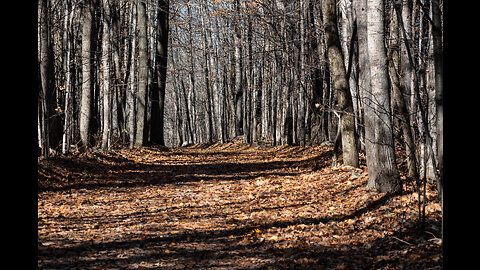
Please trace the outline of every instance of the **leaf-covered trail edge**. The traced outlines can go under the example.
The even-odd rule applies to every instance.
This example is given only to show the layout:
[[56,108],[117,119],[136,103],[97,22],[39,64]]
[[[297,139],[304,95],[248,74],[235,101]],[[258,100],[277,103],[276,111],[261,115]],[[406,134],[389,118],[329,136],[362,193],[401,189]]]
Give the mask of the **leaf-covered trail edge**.
[[441,213],[434,184],[428,184],[425,232],[416,228],[418,218],[417,193],[405,182],[403,194],[383,194],[366,189],[368,173],[364,163],[359,169],[343,166],[331,167],[332,148],[318,146],[302,147],[298,146],[256,147],[232,143],[209,145],[199,145],[183,148],[144,147],[136,150],[120,149],[104,153],[92,152],[38,160],[38,265],[40,269],[300,269],[440,269],[442,258],[439,242]]

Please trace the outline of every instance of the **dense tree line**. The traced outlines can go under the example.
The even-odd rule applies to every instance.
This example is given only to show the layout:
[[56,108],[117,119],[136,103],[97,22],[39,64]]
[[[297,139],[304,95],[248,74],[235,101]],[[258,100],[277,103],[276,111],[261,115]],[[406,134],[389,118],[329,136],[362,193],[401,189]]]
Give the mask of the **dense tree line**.
[[47,0],[39,0],[38,5],[38,61],[39,65],[38,140],[43,155],[50,155],[49,151],[69,152],[71,147],[96,147],[109,150],[113,145],[127,145],[164,144],[163,116],[165,92],[169,11],[169,2],[164,0],[152,1],[70,0],[63,1]]
[[42,155],[47,156],[55,152],[70,152],[72,147],[108,150],[117,145],[136,147],[151,144],[178,146],[200,143],[226,142],[235,139],[251,144],[331,144],[342,151],[343,164],[359,166],[359,153],[365,153],[369,172],[369,186],[384,191],[396,191],[401,189],[396,149],[404,149],[407,156],[408,176],[420,185],[419,179],[436,178],[441,192],[443,163],[442,0],[149,0],[139,1],[117,0],[38,0],[38,59],[39,73],[38,112],[38,140]]

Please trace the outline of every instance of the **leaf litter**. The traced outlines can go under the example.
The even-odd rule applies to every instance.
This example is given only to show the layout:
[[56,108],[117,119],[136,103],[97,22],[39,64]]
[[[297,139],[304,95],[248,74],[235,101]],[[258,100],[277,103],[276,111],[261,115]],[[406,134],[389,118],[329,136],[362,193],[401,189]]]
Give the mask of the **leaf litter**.
[[418,213],[417,193],[406,184],[402,194],[381,194],[366,188],[368,173],[363,159],[360,168],[345,166],[331,167],[332,149],[321,146],[285,146],[269,147],[251,146],[236,143],[197,145],[181,148],[144,147],[140,149],[119,149],[107,152],[91,152],[38,160],[38,269],[285,269],[441,269],[441,244],[434,238],[440,238],[441,213],[435,186],[430,183],[427,191],[426,226],[424,232],[417,229]]

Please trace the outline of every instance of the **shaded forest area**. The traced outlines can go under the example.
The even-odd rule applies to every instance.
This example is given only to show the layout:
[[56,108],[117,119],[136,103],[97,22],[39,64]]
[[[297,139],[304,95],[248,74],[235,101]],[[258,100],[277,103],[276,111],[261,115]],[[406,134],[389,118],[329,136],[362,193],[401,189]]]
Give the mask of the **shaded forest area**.
[[125,148],[107,152],[94,152],[43,159],[39,165],[38,233],[39,237],[38,262],[39,269],[440,269],[442,264],[440,237],[441,210],[434,181],[426,184],[427,212],[424,229],[418,230],[418,198],[413,183],[405,181],[403,193],[378,193],[365,187],[368,177],[365,160],[361,157],[359,169],[342,165],[331,167],[332,148],[321,146],[308,147],[292,146],[260,147],[230,142],[223,144],[201,145],[179,148],[146,147],[130,150]]
[[[204,246],[209,251],[200,256],[196,251],[203,245],[219,245],[226,267],[246,263],[245,268],[288,268],[321,252],[334,258],[303,262],[298,265],[339,266],[332,261],[352,251],[359,264],[386,269],[403,261],[400,257],[412,251],[422,258],[412,259],[413,264],[435,267],[441,264],[440,247],[443,227],[443,0],[65,0],[38,0],[38,74],[39,248],[43,251],[38,263],[46,268],[71,266],[67,257],[55,267],[54,255],[84,254],[83,262],[90,262],[95,255],[83,253],[87,242],[103,255],[126,247],[113,262],[110,256],[99,258],[107,264],[136,263],[133,257],[150,258],[154,252],[144,247],[149,243],[167,252],[166,257],[184,261],[179,266],[217,267],[215,263],[202,261],[218,249]],[[211,225],[218,216],[221,229],[203,228],[190,219],[187,232],[171,221],[157,221],[171,229],[166,235],[147,236],[154,221],[138,224],[145,217],[161,218],[173,215],[176,221],[188,213],[172,201],[178,192],[192,195],[189,183],[219,202],[205,207],[203,214]],[[268,239],[285,241],[286,228],[313,225],[323,228],[309,228],[317,238],[302,241],[289,251],[274,245],[261,246]],[[290,201],[299,212],[288,219],[268,224],[251,216],[247,209],[278,215],[284,200]],[[95,200],[99,196],[107,201],[125,201],[125,213],[103,219],[96,210],[102,203]],[[288,187],[308,190],[316,198],[285,197],[278,191],[264,197],[256,194],[273,192],[282,180]],[[162,215],[144,215],[141,209],[151,207],[147,194],[156,193],[152,198],[172,199],[158,206],[167,207]],[[317,249],[313,242],[329,229],[339,246]],[[393,226],[390,231],[377,228],[376,243],[368,232],[371,221],[377,218]],[[223,207],[237,204],[247,223],[242,225],[240,220],[228,221],[233,210]],[[126,226],[119,216],[140,227],[137,239],[122,231]],[[241,247],[242,262],[231,259],[246,238],[264,241]],[[181,239],[173,235],[180,232],[187,238],[181,250],[172,249]],[[223,196],[248,196],[243,205]],[[267,188],[269,192],[246,194],[253,183],[257,189]],[[302,208],[317,200],[306,220]],[[251,246],[264,248],[259,257],[253,256]],[[274,263],[264,258],[271,252],[278,255]],[[118,230],[117,234],[100,226],[104,223]],[[380,255],[377,244],[391,251]],[[186,196],[180,203],[194,207]],[[88,213],[98,217],[88,224]],[[360,201],[375,206],[362,208]],[[257,196],[273,199],[259,202]],[[103,234],[109,236],[102,240],[95,238]],[[356,265],[354,258],[346,267]],[[219,213],[219,207],[230,213]]]

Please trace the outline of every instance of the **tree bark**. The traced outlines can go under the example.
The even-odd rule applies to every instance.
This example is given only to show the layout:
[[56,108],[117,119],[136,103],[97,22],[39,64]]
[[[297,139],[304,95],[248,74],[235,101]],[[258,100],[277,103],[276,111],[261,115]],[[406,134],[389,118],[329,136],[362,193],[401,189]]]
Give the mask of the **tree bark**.
[[82,31],[82,50],[81,54],[82,64],[82,86],[80,110],[79,121],[79,127],[81,140],[84,147],[88,147],[90,144],[90,123],[92,108],[92,91],[93,89],[91,83],[92,79],[91,72],[91,50],[92,42],[91,44],[92,26],[92,14],[88,0],[85,4],[83,12]]
[[344,57],[341,49],[337,25],[336,4],[336,0],[323,0],[322,6],[325,28],[327,47],[327,54],[333,77],[334,88],[337,93],[338,99],[338,109],[340,112],[340,127],[342,140],[343,158],[344,164],[355,167],[359,166],[357,145],[356,145],[353,104],[344,62]]
[[436,112],[437,120],[436,118],[437,132],[437,169],[438,173],[437,184],[438,194],[442,209],[442,240],[443,238],[443,180],[444,176],[443,163],[443,134],[444,130],[443,121],[444,120],[443,113],[443,51],[442,38],[441,15],[440,5],[439,0],[433,0],[432,5],[432,14],[433,26],[432,30],[433,38],[434,62],[435,72],[435,90]]
[[[243,117],[243,108],[242,104],[244,92],[242,86],[243,86],[242,59],[242,43],[241,45],[242,39],[241,20],[237,18],[234,28],[233,36],[234,44],[234,70],[235,74],[234,79],[234,93],[235,115],[235,136],[239,136],[244,134],[242,121]],[[241,13],[240,1],[236,0],[235,5],[236,15],[240,17]]]
[[213,139],[214,131],[213,122],[212,103],[212,99],[210,90],[212,82],[210,76],[213,72],[213,70],[210,70],[210,63],[209,58],[211,58],[210,53],[210,46],[208,45],[207,28],[205,20],[205,16],[207,16],[207,8],[205,3],[202,3],[200,9],[201,7],[201,29],[203,57],[201,64],[203,68],[203,76],[205,88],[206,98],[205,109],[207,121],[205,122],[206,126],[206,137],[207,143],[212,143]]
[[384,29],[384,0],[367,0],[367,30],[368,36],[367,40],[370,63],[370,67],[372,94],[372,107],[375,117],[374,121],[375,131],[375,139],[376,159],[373,165],[376,167],[374,177],[369,177],[368,187],[377,189],[380,192],[393,192],[400,191],[402,188],[396,164],[393,136],[393,129],[391,117],[390,100],[387,60]]
[[131,10],[131,22],[132,26],[131,33],[132,38],[131,39],[130,62],[130,67],[128,81],[127,95],[126,99],[127,107],[127,126],[129,137],[129,148],[132,149],[135,143],[135,116],[136,112],[135,107],[135,87],[136,85],[135,80],[135,76],[137,69],[137,61],[135,61],[136,57],[136,23],[136,5],[132,5]]
[[396,104],[398,109],[398,116],[400,120],[400,124],[405,143],[407,158],[408,176],[415,180],[419,177],[417,165],[417,161],[415,153],[416,149],[412,133],[411,131],[410,118],[407,108],[404,96],[405,90],[405,83],[400,79],[401,58],[399,52],[399,50],[401,43],[400,33],[398,25],[399,17],[398,19],[398,14],[393,13],[390,23],[390,31],[388,59],[388,66],[393,95],[393,100]]
[[370,68],[370,62],[368,53],[367,36],[367,4],[366,0],[353,1],[357,25],[357,30],[359,73],[359,92],[361,103],[363,108],[364,122],[366,161],[368,170],[369,180],[374,178],[376,174],[376,168],[375,164],[376,158],[374,124],[374,117],[371,103],[372,100]]
[[157,19],[158,23],[157,30],[156,51],[155,49],[157,65],[156,72],[157,82],[153,90],[152,97],[152,108],[151,131],[151,143],[165,146],[164,131],[164,110],[165,92],[167,71],[168,49],[168,34],[169,12],[169,0],[159,0],[158,3],[159,10],[157,12]]
[[137,98],[136,130],[135,147],[141,147],[144,143],[145,124],[146,108],[146,98],[148,78],[148,63],[147,40],[147,31],[146,8],[146,4],[142,1],[138,1],[137,6],[138,37],[139,44],[138,49],[139,49],[138,72],[138,87]]
[[104,15],[103,16],[102,43],[102,53],[101,62],[102,66],[101,71],[101,75],[103,102],[103,113],[102,136],[102,141],[101,146],[103,150],[108,150],[111,146],[111,134],[112,124],[111,120],[112,112],[111,113],[112,92],[110,88],[110,50],[111,46],[110,41],[110,23],[109,25],[110,13],[109,0],[103,0],[102,3]]
[[299,132],[298,137],[298,141],[301,146],[305,146],[306,140],[306,128],[305,124],[306,106],[306,91],[307,87],[306,72],[306,49],[305,51],[306,43],[305,33],[306,23],[306,17],[308,10],[308,1],[300,0],[299,4],[300,6],[299,10],[300,28],[300,78],[298,90],[299,91],[298,98],[298,106],[297,129]]
[[70,28],[72,21],[74,10],[68,2],[65,2],[65,11],[66,13],[64,18],[63,33],[63,41],[64,57],[63,68],[65,76],[64,86],[65,88],[65,97],[64,116],[64,120],[62,140],[62,153],[64,154],[70,150],[71,131],[72,131],[73,118],[72,101],[73,101],[72,94],[72,73],[70,68],[72,59],[71,52],[71,48],[73,41],[71,41]]
[[39,23],[38,27],[39,37],[39,73],[41,90],[40,91],[40,103],[42,104],[43,118],[44,120],[43,129],[45,133],[43,137],[44,141],[42,148],[43,155],[48,157],[50,148],[57,150],[59,146],[60,139],[61,125],[57,112],[58,111],[56,102],[57,96],[55,89],[54,80],[53,46],[50,34],[49,9],[47,0],[40,0],[38,4]]
[[[412,67],[409,63],[407,52],[407,48],[406,43],[411,41],[408,39],[402,39],[401,44],[401,66],[402,78],[406,97],[413,97],[413,80]],[[409,38],[412,36],[412,31],[411,22],[413,17],[412,14],[412,10],[409,3],[409,0],[401,0],[401,15],[404,27],[406,33],[406,37]],[[406,104],[407,108],[411,108],[412,106],[410,103],[411,98],[406,98]],[[407,46],[412,47],[411,43]]]

